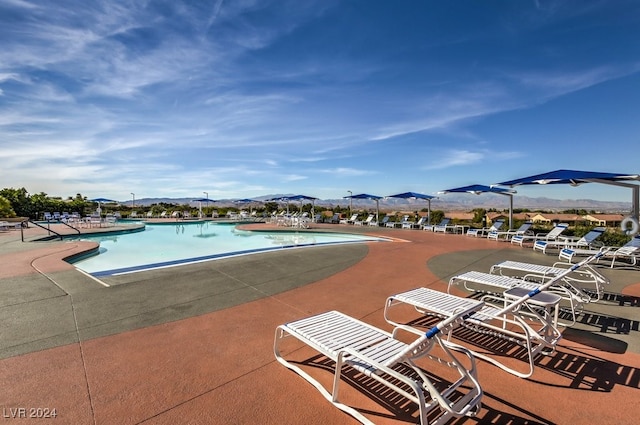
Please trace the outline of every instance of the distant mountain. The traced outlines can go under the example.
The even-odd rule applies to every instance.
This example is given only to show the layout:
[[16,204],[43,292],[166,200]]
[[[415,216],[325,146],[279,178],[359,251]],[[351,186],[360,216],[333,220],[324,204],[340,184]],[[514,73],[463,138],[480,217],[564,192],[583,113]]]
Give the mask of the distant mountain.
[[[514,209],[547,210],[558,211],[572,209],[582,209],[606,212],[628,212],[631,208],[631,202],[622,202],[600,201],[588,199],[569,199],[561,200],[542,197],[534,198],[516,195],[514,199]],[[448,194],[432,200],[431,205],[432,209],[445,210],[470,210],[475,208],[496,209],[500,210],[509,208],[508,197],[487,193],[479,196]],[[379,201],[380,209],[403,210],[411,211],[425,209],[428,203],[423,200],[410,200],[391,198],[386,198]],[[135,200],[135,204],[139,206],[147,206],[160,203],[180,205],[198,205],[192,198],[144,198]],[[351,203],[349,199],[339,198],[337,199],[320,199],[315,201],[316,206],[332,207],[339,206],[346,207]],[[356,208],[370,208],[375,207],[375,201],[353,199],[351,204]],[[211,200],[211,205],[217,205],[222,207],[235,206],[234,199],[223,199],[221,200]],[[289,196],[294,194],[272,194],[251,198],[258,201]],[[132,200],[119,202],[123,205],[131,206]]]

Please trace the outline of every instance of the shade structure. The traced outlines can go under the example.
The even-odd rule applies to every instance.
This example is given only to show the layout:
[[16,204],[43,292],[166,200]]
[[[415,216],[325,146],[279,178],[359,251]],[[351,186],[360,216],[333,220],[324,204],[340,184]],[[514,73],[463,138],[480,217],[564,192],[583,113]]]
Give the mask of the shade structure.
[[311,201],[312,205],[312,209],[311,214],[313,217],[315,214],[315,202],[318,198],[310,196],[300,194],[298,195],[294,195],[290,197],[289,196],[289,200],[296,201],[296,200],[300,202],[300,212],[302,212],[302,202],[305,201]]
[[389,195],[388,198],[411,199],[418,199],[427,200],[428,204],[428,215],[427,222],[429,226],[431,223],[431,199],[437,198],[437,197],[429,195],[412,192],[406,192],[402,193],[393,195]]
[[93,198],[95,199],[90,199],[89,201],[98,203],[98,207],[97,209],[98,213],[101,213],[102,212],[101,208],[101,204],[104,203],[117,203],[118,201],[106,198]]
[[354,199],[371,200],[375,200],[376,204],[376,222],[379,222],[379,200],[383,198],[382,196],[373,195],[364,193],[359,194],[347,196],[343,198],[346,199]]
[[[598,183],[624,187],[632,189],[632,207],[630,219],[633,223],[632,228],[637,230],[640,226],[638,224],[640,218],[640,185],[627,182],[629,181],[640,181],[640,174],[600,172],[572,170],[566,170],[562,169],[549,172],[497,183],[495,185],[512,187],[520,185],[551,184],[568,184],[572,186],[577,186],[584,183]],[[637,232],[627,232],[623,224],[623,230],[629,234],[636,234]]]
[[280,196],[282,197],[278,197],[267,199],[266,198],[265,202],[285,202],[286,204],[287,211],[287,215],[289,215],[289,206],[290,196]]
[[192,200],[192,202],[198,202],[199,204],[199,217],[201,218],[203,217],[202,208],[202,202],[206,202],[208,205],[208,202],[215,202],[214,200],[207,198],[200,198]]
[[250,215],[252,215],[252,208],[250,204],[255,203],[259,203],[263,201],[261,201],[248,198],[241,198],[243,199],[238,199],[233,201],[233,203],[238,204],[248,204],[250,208]]
[[117,203],[118,201],[106,198],[96,198],[88,200],[92,202],[105,203]]
[[438,192],[443,194],[450,193],[469,193],[477,195],[487,192],[494,193],[507,196],[509,197],[509,229],[513,229],[513,194],[517,192],[515,190],[496,187],[476,184],[472,185],[449,189]]

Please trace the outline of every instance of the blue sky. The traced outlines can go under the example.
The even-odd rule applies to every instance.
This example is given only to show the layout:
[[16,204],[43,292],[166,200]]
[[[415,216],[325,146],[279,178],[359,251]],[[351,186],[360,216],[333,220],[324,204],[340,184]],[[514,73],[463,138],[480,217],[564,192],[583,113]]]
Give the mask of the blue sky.
[[[159,197],[243,198],[282,193],[300,193],[326,199],[364,192],[382,196],[407,191],[435,194],[440,190],[471,184],[489,184],[558,169],[640,173],[640,3],[636,1],[468,1],[280,0],[190,1],[168,0],[68,1],[4,0],[0,5],[0,185],[60,196],[84,195],[122,200]],[[630,190],[589,183],[579,187],[519,187],[519,194],[565,199],[630,200]]]

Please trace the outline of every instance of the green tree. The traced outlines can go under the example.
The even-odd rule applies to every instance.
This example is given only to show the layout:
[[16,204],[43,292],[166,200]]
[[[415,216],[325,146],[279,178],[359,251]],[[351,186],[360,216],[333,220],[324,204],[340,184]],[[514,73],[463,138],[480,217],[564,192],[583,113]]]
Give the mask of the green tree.
[[11,205],[10,201],[6,198],[4,196],[0,195],[0,217],[8,218],[9,217],[14,217],[17,215],[16,214]]
[[28,217],[32,217],[31,205],[28,194],[27,190],[24,188],[18,189],[8,188],[0,190],[0,196],[2,196],[9,201],[10,205],[17,216]]
[[474,223],[482,223],[484,222],[487,211],[485,209],[481,208],[477,208],[472,210],[474,214],[472,221]]

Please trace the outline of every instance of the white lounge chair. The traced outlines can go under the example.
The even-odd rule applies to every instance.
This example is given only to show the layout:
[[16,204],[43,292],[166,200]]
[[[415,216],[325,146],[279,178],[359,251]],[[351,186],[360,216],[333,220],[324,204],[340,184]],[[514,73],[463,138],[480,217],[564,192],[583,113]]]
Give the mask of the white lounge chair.
[[[434,232],[439,232],[446,233],[450,230],[452,231],[456,230],[454,225],[449,225],[450,219],[451,218],[443,218],[439,224],[435,225],[432,226],[430,230]],[[423,230],[427,230],[426,226]]]
[[533,235],[533,233],[529,230],[533,223],[529,221],[522,224],[519,228],[515,230],[499,231],[490,231],[487,235],[487,239],[491,240],[502,241],[510,241],[512,237],[518,236]]
[[421,229],[425,224],[427,220],[427,219],[426,215],[425,217],[421,217],[416,223],[409,221],[402,223],[402,228],[405,229]]
[[369,216],[364,221],[362,220],[356,220],[352,223],[355,225],[359,225],[360,226],[365,225],[369,225],[374,218],[375,218],[375,214],[369,214]]
[[[521,288],[525,290],[534,290],[538,289],[549,281],[557,279],[561,274],[548,275],[546,276],[538,275],[534,277],[527,275],[527,279],[487,273],[475,271],[470,271],[454,276],[449,280],[448,293],[453,285],[462,284],[466,290],[473,292],[489,292],[498,296],[502,294],[506,291],[513,288]],[[568,309],[572,319],[568,322],[556,323],[565,326],[573,326],[585,303],[592,302],[592,297],[584,291],[581,287],[576,284],[580,281],[573,281],[569,279],[563,279],[558,281],[548,289],[548,292],[553,293],[560,296],[564,301],[563,305]],[[562,269],[563,273],[568,269]]]
[[351,215],[351,218],[347,219],[341,219],[339,222],[339,224],[352,224],[357,220],[358,216],[357,212],[356,214]]
[[396,228],[403,228],[405,223],[410,223],[409,220],[409,215],[403,215],[402,219],[393,223],[393,226]]
[[[310,383],[332,404],[363,423],[372,424],[360,411],[339,401],[339,385],[346,370],[353,369],[369,382],[367,390],[382,392],[384,398],[391,396],[372,380],[388,388],[417,405],[419,409],[420,423],[424,425],[428,423],[427,414],[438,415],[438,423],[444,423],[450,418],[475,415],[479,409],[482,396],[482,390],[477,380],[475,361],[469,350],[441,339],[439,333],[461,322],[463,318],[482,307],[484,303],[478,302],[452,316],[427,333],[423,333],[410,345],[397,339],[391,334],[336,311],[332,311],[278,326],[275,337],[274,351],[277,361],[298,374]],[[283,357],[280,344],[289,337],[293,337],[304,343],[335,363],[332,391],[328,390],[316,379],[301,367]],[[418,367],[414,361],[420,358],[432,360],[456,370],[459,378],[450,384],[443,382],[438,389],[422,368]],[[470,366],[469,370],[454,356],[453,351],[464,354]],[[431,349],[437,344],[442,351],[443,357],[436,357]]]
[[511,238],[511,244],[518,244],[523,247],[525,243],[534,243],[539,240],[544,241],[552,241],[557,239],[568,227],[568,223],[559,223],[552,229],[546,233],[541,233],[533,235],[516,235]]
[[633,266],[639,265],[640,260],[640,235],[636,235],[626,244],[620,248],[614,249],[609,250],[605,255],[605,257],[611,257],[611,268],[613,268],[616,260],[624,259],[626,263],[628,263]]
[[591,248],[595,246],[596,239],[604,233],[606,229],[603,227],[596,227],[580,238],[558,238],[552,241],[540,240],[535,242],[532,249],[541,251],[546,254],[549,249],[556,249],[560,250],[564,248]]
[[499,231],[504,224],[504,219],[499,219],[494,221],[490,227],[486,228],[471,228],[466,232],[467,236],[482,237],[486,237],[491,232],[495,232]]
[[591,256],[599,252],[604,252],[604,255],[600,258],[611,258],[611,267],[613,269],[616,259],[627,259],[626,263],[631,266],[638,264],[638,258],[640,258],[640,235],[635,235],[631,240],[621,247],[607,247],[603,246],[598,248],[564,248],[559,251],[559,259],[572,263],[578,258],[587,256]]
[[[585,303],[598,301],[602,299],[604,295],[604,286],[609,284],[610,280],[588,264],[567,274],[566,271],[571,269],[572,264],[557,262],[552,266],[508,260],[499,263],[492,266],[490,270],[491,274],[499,273],[500,275],[518,278],[536,282],[543,282],[547,280],[552,279],[564,274],[562,281],[563,285],[570,287],[571,292],[576,300],[581,303]],[[591,286],[594,288],[585,291],[586,286]]]
[[[512,374],[524,378],[530,377],[534,371],[534,361],[539,354],[548,354],[552,353],[561,337],[561,333],[556,326],[560,296],[545,292],[538,293],[520,306],[512,309],[508,308],[510,303],[519,299],[526,294],[527,290],[516,288],[511,290],[507,296],[513,297],[501,308],[497,306],[504,303],[504,299],[495,299],[496,305],[485,304],[482,308],[466,318],[462,325],[465,329],[461,333],[456,329],[451,329],[446,340],[465,341],[478,345],[482,344],[484,353],[474,351],[466,344],[475,357],[485,360]],[[419,288],[387,298],[384,315],[387,322],[399,328],[410,330],[420,321],[412,321],[410,325],[400,323],[391,318],[391,311],[402,305],[413,307],[417,312],[425,316],[434,316],[440,319],[451,317],[459,310],[483,301],[460,297],[426,288]],[[499,360],[506,355],[503,351],[497,352],[495,357],[486,353],[486,341],[492,337],[502,339],[514,344],[517,352],[524,347],[528,367],[525,371],[506,364]],[[467,336],[469,328],[472,332],[471,339]],[[488,301],[493,297],[487,296],[482,299]],[[509,344],[500,344],[502,348]],[[473,338],[478,335],[482,338]],[[524,309],[527,313],[525,319]]]
[[386,215],[383,219],[378,222],[379,221],[374,220],[370,222],[369,221],[369,226],[376,226],[374,227],[386,226],[389,221],[390,217],[391,216]]

